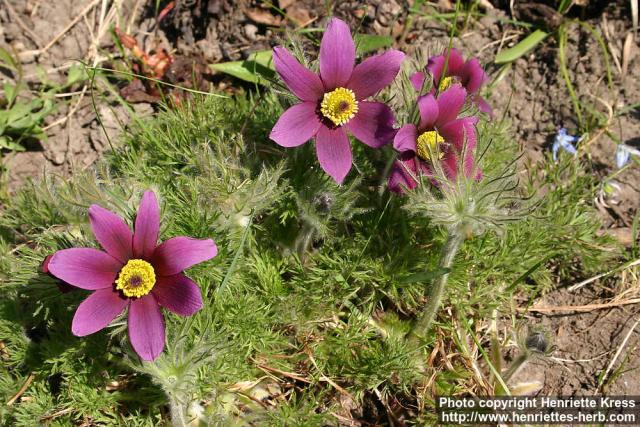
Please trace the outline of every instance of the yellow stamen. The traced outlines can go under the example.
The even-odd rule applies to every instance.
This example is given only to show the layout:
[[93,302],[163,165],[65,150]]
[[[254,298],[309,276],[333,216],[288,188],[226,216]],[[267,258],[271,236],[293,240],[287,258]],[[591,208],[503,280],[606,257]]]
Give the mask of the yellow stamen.
[[436,131],[426,131],[419,136],[417,140],[417,154],[421,159],[426,160],[431,160],[432,154],[436,152],[440,160],[444,155],[443,151],[438,149],[438,145],[444,143],[444,138]]
[[333,122],[337,127],[345,124],[353,118],[358,111],[358,102],[353,91],[345,88],[339,87],[332,91],[325,93],[321,105],[321,111],[322,115]]
[[442,92],[450,87],[453,82],[453,78],[451,77],[445,77],[441,79],[438,87],[438,91],[441,92]]
[[146,261],[139,259],[133,259],[128,261],[126,265],[122,268],[116,281],[116,289],[121,290],[126,297],[141,297],[148,294],[154,286],[156,282],[156,278],[153,266]]

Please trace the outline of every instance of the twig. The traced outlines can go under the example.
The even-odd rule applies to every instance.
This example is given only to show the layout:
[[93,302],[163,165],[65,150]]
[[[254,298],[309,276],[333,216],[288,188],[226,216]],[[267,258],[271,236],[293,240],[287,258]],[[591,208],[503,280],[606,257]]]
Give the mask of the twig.
[[260,364],[256,364],[256,368],[257,367],[263,371],[276,373],[296,380],[310,384],[311,384],[311,381],[307,379],[296,374],[280,370],[266,365]]
[[499,45],[502,46],[502,44],[508,41],[519,37],[520,35],[519,33],[511,35],[512,36],[506,36],[506,32],[501,39],[490,42],[481,47],[476,53],[476,56],[479,56],[481,52],[482,52],[486,49],[495,45]]
[[40,421],[45,421],[49,420],[54,419],[62,415],[64,415],[73,411],[75,409],[71,408],[66,408],[53,413],[49,415],[43,416],[40,419]]
[[74,26],[94,7],[102,0],[94,0],[77,16],[60,32],[50,41],[42,48],[37,50],[31,51],[26,52],[31,53],[37,55],[43,54],[47,51],[54,45]]
[[606,369],[604,373],[594,394],[599,394],[604,383],[610,371],[620,355],[638,324],[640,323],[640,319],[638,319],[633,325],[625,336],[621,344]]
[[592,304],[577,306],[567,306],[545,307],[532,307],[524,309],[517,309],[521,311],[544,313],[563,312],[586,312],[599,309],[613,308],[625,305],[640,303],[640,298],[634,298],[632,299],[615,302]]
[[84,85],[82,90],[80,91],[80,95],[76,103],[71,109],[67,115],[59,119],[44,127],[43,130],[45,131],[51,128],[64,123],[72,116],[74,115],[77,110],[78,110],[86,92],[88,90],[88,86]]
[[41,41],[37,35],[22,21],[17,13],[8,0],[2,0],[12,18],[25,32],[38,48],[42,47],[41,46]]
[[586,363],[594,361],[599,359],[611,353],[611,351],[606,351],[592,358],[586,359],[570,359],[555,357],[549,357],[549,359],[557,362],[564,363]]
[[29,385],[34,381],[35,375],[32,371],[29,375],[20,389],[7,403],[7,406],[10,406],[14,404],[16,400],[20,398],[24,392],[28,389]]
[[343,394],[349,397],[350,399],[355,400],[354,396],[346,390],[340,386],[328,377],[324,375],[318,366],[310,350],[306,347],[305,352],[314,366],[320,374],[320,380],[325,381],[335,388],[337,390]]

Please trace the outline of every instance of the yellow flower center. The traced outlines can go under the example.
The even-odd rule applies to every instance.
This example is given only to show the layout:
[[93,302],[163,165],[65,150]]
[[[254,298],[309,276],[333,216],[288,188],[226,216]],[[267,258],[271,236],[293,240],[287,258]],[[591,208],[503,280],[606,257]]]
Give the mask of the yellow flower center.
[[438,145],[444,143],[444,138],[436,131],[426,131],[418,137],[416,146],[417,148],[417,154],[421,159],[426,160],[431,160],[434,153],[437,153],[438,158],[440,159],[445,155],[442,151],[438,149]]
[[148,294],[152,289],[156,282],[156,277],[153,266],[146,261],[139,259],[133,259],[128,261],[126,265],[122,268],[116,281],[116,289],[121,290],[126,297],[141,297]]
[[340,87],[332,91],[325,93],[320,107],[322,115],[333,122],[337,127],[345,124],[353,118],[358,111],[358,102],[353,91],[345,88]]
[[453,78],[451,77],[445,77],[441,79],[438,88],[438,92],[442,92],[449,88],[453,82]]

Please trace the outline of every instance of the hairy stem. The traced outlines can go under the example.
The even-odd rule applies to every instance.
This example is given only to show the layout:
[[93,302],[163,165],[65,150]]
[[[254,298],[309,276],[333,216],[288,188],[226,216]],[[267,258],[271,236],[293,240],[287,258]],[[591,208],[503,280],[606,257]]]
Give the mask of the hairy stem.
[[429,290],[427,296],[428,300],[426,305],[419,318],[417,319],[408,335],[408,342],[414,346],[419,343],[423,335],[427,333],[432,323],[439,308],[444,290],[448,281],[449,271],[457,254],[461,244],[464,239],[462,231],[458,228],[449,232],[444,246],[443,246],[439,264],[440,269],[444,270],[443,274],[436,278]]
[[507,370],[502,376],[503,380],[506,382],[521,368],[528,359],[528,354],[524,353],[514,360]]
[[180,402],[169,392],[169,398],[170,414],[171,418],[172,426],[177,427],[187,427],[188,425],[185,405]]

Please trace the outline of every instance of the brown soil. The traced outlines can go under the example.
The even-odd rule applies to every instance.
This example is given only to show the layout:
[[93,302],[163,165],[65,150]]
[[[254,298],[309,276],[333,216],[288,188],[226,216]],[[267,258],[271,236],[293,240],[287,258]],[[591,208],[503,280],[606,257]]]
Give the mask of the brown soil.
[[[636,395],[640,390],[640,383],[638,350],[640,334],[636,328],[625,344],[625,338],[639,317],[640,307],[636,304],[609,309],[594,309],[585,313],[560,311],[551,312],[544,315],[528,315],[528,323],[542,327],[551,334],[555,348],[550,358],[534,358],[515,375],[510,383],[514,385],[536,381],[540,382],[542,395],[591,395],[597,392],[612,395]],[[552,307],[588,305],[604,296],[602,290],[587,287],[573,292],[566,289],[555,290],[536,302],[535,307]],[[623,346],[616,362],[600,386],[600,377],[607,369],[615,354],[621,346]]]
[[[197,2],[176,2],[176,7],[158,25],[153,1],[139,11],[139,18],[131,31],[146,52],[162,44],[178,58],[207,63],[245,58],[253,51],[265,49],[277,43],[279,32],[273,29],[293,25],[253,1],[204,0]],[[531,363],[518,373],[514,381],[539,379],[545,394],[590,394],[596,391],[599,375],[607,366],[638,314],[638,305],[596,310],[584,314],[531,315],[530,322],[542,325],[555,336],[554,358]],[[505,111],[518,142],[532,161],[543,161],[558,128],[565,127],[575,134],[577,126],[572,104],[559,67],[556,42],[550,38],[543,45],[516,62],[511,70],[493,89],[490,100],[499,116]],[[626,63],[626,73],[622,73],[613,61],[612,71],[614,82],[611,92],[607,89],[602,52],[587,30],[573,26],[569,32],[567,59],[570,77],[583,106],[589,104],[606,114],[609,107],[616,109],[636,103],[640,100],[638,41],[633,41],[628,52],[623,55],[625,39],[631,30],[629,2],[620,0],[600,9],[589,9],[589,24],[597,28],[606,28],[605,42],[615,51],[618,64]],[[94,162],[109,145],[99,127],[90,101],[86,95],[75,112],[63,123],[50,127],[48,140],[30,151],[6,155],[9,188],[15,188],[28,177],[41,176],[42,171],[68,173],[73,166],[86,167]],[[396,36],[399,47],[411,53],[415,49],[437,52],[448,40],[448,29],[439,21],[416,16],[412,26],[406,31],[408,11],[400,0],[371,0],[366,2],[351,1],[336,2],[335,14],[366,32]],[[5,7],[0,7],[0,46],[20,52],[41,48],[85,9],[87,2],[64,0],[53,3],[35,0],[0,0],[9,2],[22,22],[38,35],[37,45]],[[521,31],[504,22],[509,16],[501,9],[489,9],[486,17],[470,21],[463,35],[453,41],[467,56],[475,55],[489,65],[498,50],[522,38]],[[614,178],[619,184],[618,194],[608,198],[608,204],[600,206],[605,230],[614,229],[621,242],[630,243],[630,227],[640,203],[640,168],[631,167]],[[69,60],[87,57],[90,48],[87,25],[95,31],[99,10],[95,8],[87,15],[88,23],[78,23],[43,55],[23,55],[25,75],[32,75],[39,66],[48,70],[65,65]],[[583,305],[616,295],[598,281],[575,293],[561,288],[546,295],[535,306]],[[599,178],[605,178],[615,171],[613,155],[616,145],[605,133],[590,134],[583,159],[590,162]],[[309,0],[279,0],[291,18],[299,24],[322,26],[326,18],[325,2]],[[611,119],[609,131],[622,142],[632,145],[640,143],[640,118],[637,110]],[[605,391],[615,394],[640,394],[637,371],[625,371],[615,376]],[[106,126],[115,136],[126,119],[118,105],[103,100],[99,108]],[[639,337],[637,331],[632,334],[614,368],[624,361],[627,368],[636,368],[640,363],[636,349]],[[69,104],[61,103],[57,114],[48,118],[46,124],[51,124],[67,116],[79,98],[75,96]],[[65,71],[50,71],[51,79],[64,80]],[[450,12],[450,2],[440,0],[439,11]],[[216,80],[220,89],[234,82],[223,77]],[[103,49],[110,50],[110,41],[108,35],[99,41]],[[150,110],[149,104],[138,104],[140,111]],[[636,280],[626,287],[635,293]],[[488,72],[496,72],[498,68],[488,65]]]

